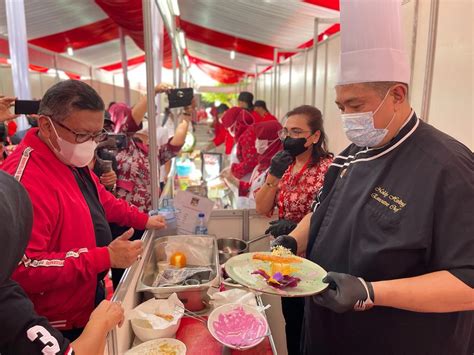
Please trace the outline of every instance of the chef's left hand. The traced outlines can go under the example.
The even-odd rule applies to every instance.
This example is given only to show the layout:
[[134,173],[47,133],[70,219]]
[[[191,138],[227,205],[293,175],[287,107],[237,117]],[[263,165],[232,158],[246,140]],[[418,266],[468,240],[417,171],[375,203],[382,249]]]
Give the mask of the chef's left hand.
[[166,225],[164,217],[160,215],[149,216],[146,226],[146,229],[159,229],[166,228]]
[[328,289],[321,293],[313,297],[314,302],[322,306],[330,309],[338,313],[342,313],[353,310],[362,311],[372,308],[374,299],[374,292],[371,283],[365,281],[361,278],[346,274],[333,272],[329,272],[323,280],[326,283],[330,283]]
[[280,219],[278,220],[272,221],[269,223],[270,225],[265,232],[266,234],[270,234],[275,237],[277,237],[281,235],[287,235],[293,231],[296,227],[298,223],[292,222],[294,221],[284,219]]

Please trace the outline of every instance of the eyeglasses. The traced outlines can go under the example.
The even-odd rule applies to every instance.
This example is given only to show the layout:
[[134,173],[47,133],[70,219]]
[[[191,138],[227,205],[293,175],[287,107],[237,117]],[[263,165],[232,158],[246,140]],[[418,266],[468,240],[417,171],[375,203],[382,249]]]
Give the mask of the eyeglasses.
[[278,133],[279,138],[282,140],[283,140],[289,136],[289,137],[294,138],[300,138],[301,136],[302,135],[306,133],[311,133],[311,131],[307,130],[302,130],[295,128],[293,128],[289,130],[286,128],[282,128]]
[[61,123],[57,121],[51,119],[52,122],[72,133],[75,137],[75,142],[78,143],[82,143],[86,142],[90,140],[94,140],[97,143],[104,141],[107,137],[107,131],[103,129],[100,131],[96,133],[79,133],[73,130]]

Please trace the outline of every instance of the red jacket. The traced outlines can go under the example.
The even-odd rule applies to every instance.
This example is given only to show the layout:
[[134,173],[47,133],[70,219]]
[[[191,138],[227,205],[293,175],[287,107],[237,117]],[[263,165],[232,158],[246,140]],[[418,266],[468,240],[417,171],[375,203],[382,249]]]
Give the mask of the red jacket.
[[[24,256],[12,278],[22,286],[32,301],[38,314],[47,317],[53,326],[61,330],[82,327],[86,324],[93,309],[98,274],[110,268],[110,260],[107,247],[96,247],[95,234],[89,208],[70,168],[59,160],[46,144],[37,137],[38,129],[31,129],[14,152],[0,168],[15,176],[28,191],[33,206],[34,216],[32,234]],[[108,221],[144,230],[148,218],[146,214],[141,213],[134,207],[129,206],[125,201],[118,200],[101,185],[92,173],[100,201],[103,207]]]

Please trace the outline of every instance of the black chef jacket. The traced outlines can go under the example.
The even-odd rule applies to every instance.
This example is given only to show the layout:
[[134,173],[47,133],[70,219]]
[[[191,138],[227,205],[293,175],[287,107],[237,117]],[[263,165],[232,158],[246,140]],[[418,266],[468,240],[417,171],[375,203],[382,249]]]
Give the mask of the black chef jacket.
[[[412,277],[446,269],[468,285],[474,288],[474,170],[473,153],[464,145],[420,120],[413,114],[393,140],[384,147],[369,149],[351,145],[336,157],[327,173],[321,199],[312,215],[307,257],[329,271],[346,273],[372,281],[388,280]],[[421,355],[425,354],[470,355],[474,354],[474,312],[432,313],[419,313],[384,307],[376,307],[368,311],[337,314],[314,303],[311,298],[306,298],[303,344],[304,354],[374,354]]]

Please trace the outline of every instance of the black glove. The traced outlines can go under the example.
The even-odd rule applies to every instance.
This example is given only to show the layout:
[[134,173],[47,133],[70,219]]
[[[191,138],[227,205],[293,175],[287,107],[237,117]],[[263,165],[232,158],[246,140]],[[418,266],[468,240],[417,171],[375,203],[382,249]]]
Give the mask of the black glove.
[[284,150],[283,150],[279,152],[272,158],[269,173],[277,178],[281,178],[289,166],[293,163],[294,159],[290,154],[290,153]]
[[281,235],[273,241],[271,243],[271,249],[272,249],[278,246],[282,246],[285,248],[289,249],[292,253],[296,255],[297,253],[297,243],[296,239],[288,235]]
[[279,220],[272,221],[270,222],[270,226],[265,232],[265,234],[270,234],[275,237],[279,237],[281,235],[286,235],[288,234],[296,228],[297,225],[298,224],[292,221],[283,219],[279,219]]
[[313,297],[314,301],[321,306],[328,308],[337,313],[342,313],[353,310],[362,311],[372,308],[374,304],[374,292],[371,283],[357,277],[343,273],[329,272],[323,280],[324,283],[329,283],[329,288],[320,294]]

